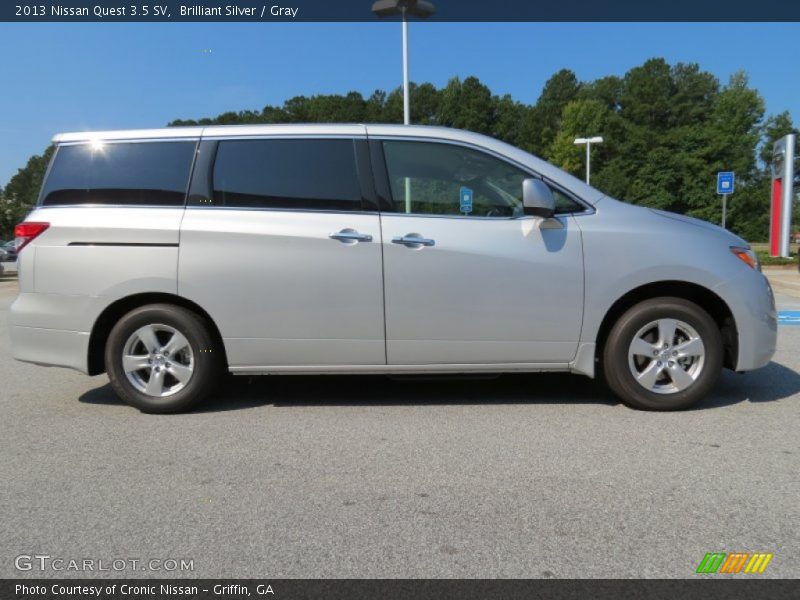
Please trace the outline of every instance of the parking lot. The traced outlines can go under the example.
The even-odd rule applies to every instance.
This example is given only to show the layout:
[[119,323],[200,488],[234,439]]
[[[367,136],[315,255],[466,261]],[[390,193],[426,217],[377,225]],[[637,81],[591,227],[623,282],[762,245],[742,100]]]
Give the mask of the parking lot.
[[[18,363],[10,358],[6,313],[17,291],[15,279],[0,279],[0,503],[4,531],[0,539],[0,577],[84,576],[88,573],[19,571],[13,565],[17,555],[43,554],[68,559],[193,559],[193,572],[109,572],[102,576],[281,577],[690,577],[707,551],[775,553],[763,577],[797,577],[800,573],[800,327],[782,327],[775,361],[748,376],[725,372],[712,396],[696,410],[664,414],[637,412],[618,403],[591,380],[569,375],[515,375],[492,380],[394,381],[379,377],[302,377],[230,378],[219,396],[196,413],[171,416],[146,416],[118,402],[103,376],[89,378],[78,373]],[[778,295],[781,308],[800,309],[800,300]]]

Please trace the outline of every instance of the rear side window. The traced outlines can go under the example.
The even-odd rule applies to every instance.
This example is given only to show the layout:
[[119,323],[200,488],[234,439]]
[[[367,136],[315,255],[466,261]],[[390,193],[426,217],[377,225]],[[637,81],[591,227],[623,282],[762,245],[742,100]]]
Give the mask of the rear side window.
[[192,141],[173,142],[92,143],[59,147],[44,186],[42,205],[75,205],[82,204],[183,206],[196,143]]
[[243,140],[221,141],[218,147],[213,172],[213,190],[214,204],[218,206],[263,208],[361,211],[361,195],[357,173],[353,140],[341,139],[314,140],[300,139],[284,140]]

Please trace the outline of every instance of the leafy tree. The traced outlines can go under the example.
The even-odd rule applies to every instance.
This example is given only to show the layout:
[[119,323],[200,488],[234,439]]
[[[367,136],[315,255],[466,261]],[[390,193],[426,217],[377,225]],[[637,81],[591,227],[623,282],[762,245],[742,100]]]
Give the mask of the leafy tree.
[[457,77],[451,79],[442,92],[439,113],[440,124],[452,127],[471,130],[480,133],[491,134],[494,120],[493,100],[490,90],[475,77],[467,77],[462,83]]
[[384,113],[387,96],[386,92],[379,90],[375,90],[365,102],[365,108],[364,117],[366,122],[371,123],[381,122]]
[[522,146],[523,142],[520,124],[525,118],[528,108],[524,105],[518,102],[514,101],[510,95],[505,95],[501,97],[494,97],[492,100],[494,107],[494,121],[492,135],[497,138],[516,146]]
[[647,60],[644,65],[632,69],[625,75],[620,96],[620,109],[622,116],[633,124],[641,126],[646,133],[653,139],[658,132],[664,131],[670,123],[670,98],[672,94],[674,82],[671,69],[663,58]]
[[[431,125],[435,125],[439,123],[439,118],[441,99],[441,95],[434,85],[427,83],[421,84],[410,84],[411,116],[411,122],[415,124]],[[398,88],[398,95],[402,94],[401,88]]]
[[[578,176],[585,168],[584,150],[574,144],[574,139],[588,134],[595,135],[607,135],[606,126],[611,116],[611,110],[602,102],[595,99],[583,99],[570,102],[563,109],[560,128],[547,153],[553,163]],[[592,156],[592,163],[595,170],[602,165],[604,147],[594,146]]]
[[593,82],[585,83],[579,88],[577,96],[580,99],[595,99],[603,103],[612,111],[617,112],[621,109],[620,100],[624,84],[622,78],[615,76],[605,76]]
[[763,129],[763,141],[760,146],[759,151],[759,157],[766,168],[772,168],[773,148],[775,142],[786,135],[793,133],[797,134],[798,130],[794,125],[788,110],[768,118]]
[[42,155],[34,155],[28,161],[25,167],[19,170],[11,179],[3,191],[0,201],[0,237],[7,238],[11,237],[15,225],[24,219],[25,215],[32,209],[37,200],[46,169],[54,150],[54,146],[49,146]]
[[[760,143],[763,129],[761,123],[764,113],[764,102],[756,92],[748,87],[747,77],[742,71],[733,75],[728,85],[716,99],[713,128],[716,133],[711,151],[712,166],[719,170],[734,170],[738,179],[737,191],[728,204],[728,227],[747,239],[756,240],[767,239],[769,222],[769,178],[765,170],[759,169],[754,150]],[[713,161],[713,155],[721,156],[722,160]]]
[[547,158],[547,151],[550,147],[560,128],[561,117],[564,107],[570,102],[576,99],[581,89],[581,85],[573,71],[566,69],[562,69],[551,77],[546,83],[537,102],[528,113],[523,125],[524,148]]

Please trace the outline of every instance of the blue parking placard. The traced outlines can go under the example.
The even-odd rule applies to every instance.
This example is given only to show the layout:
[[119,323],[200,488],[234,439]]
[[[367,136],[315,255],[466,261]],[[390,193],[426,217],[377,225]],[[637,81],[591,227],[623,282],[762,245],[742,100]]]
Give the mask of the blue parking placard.
[[800,326],[800,311],[788,310],[778,311],[778,324],[781,325],[796,326]]
[[735,176],[734,172],[718,172],[717,179],[717,194],[722,195],[734,193],[735,181]]
[[473,209],[473,190],[467,187],[463,186],[460,189],[460,212],[466,214],[470,214]]

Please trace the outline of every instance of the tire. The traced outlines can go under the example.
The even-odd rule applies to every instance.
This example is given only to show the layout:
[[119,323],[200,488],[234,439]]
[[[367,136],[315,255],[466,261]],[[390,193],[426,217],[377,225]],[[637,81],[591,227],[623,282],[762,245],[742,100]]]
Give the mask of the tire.
[[685,409],[700,401],[713,387],[721,371],[723,359],[723,345],[720,330],[708,313],[692,302],[676,297],[662,297],[644,301],[628,309],[612,327],[603,349],[603,373],[608,386],[623,402],[632,407],[645,410],[664,411]]
[[190,310],[170,304],[153,304],[137,308],[124,315],[111,330],[105,348],[105,366],[113,389],[123,401],[147,413],[170,413],[183,411],[197,404],[211,394],[218,383],[223,370],[222,353],[206,321]]

